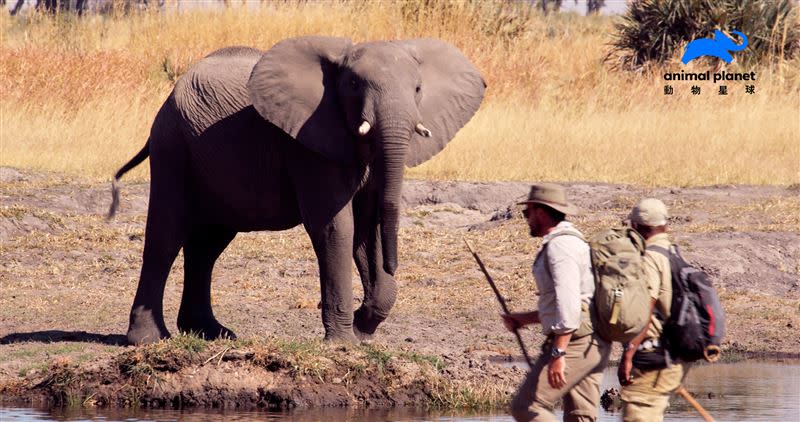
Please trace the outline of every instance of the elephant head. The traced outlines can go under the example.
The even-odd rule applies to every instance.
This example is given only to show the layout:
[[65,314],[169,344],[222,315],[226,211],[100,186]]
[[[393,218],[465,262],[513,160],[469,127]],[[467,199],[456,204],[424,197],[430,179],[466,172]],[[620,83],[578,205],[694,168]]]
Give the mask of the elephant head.
[[730,51],[740,51],[744,49],[748,44],[748,38],[742,33],[738,31],[732,31],[732,33],[738,35],[742,40],[741,44],[736,44],[733,39],[732,39],[725,34],[719,30],[715,30],[714,40],[719,46],[725,50]]
[[483,98],[486,85],[478,71],[456,48],[442,41],[430,39],[353,44],[349,39],[328,37],[304,37],[285,40],[277,44],[265,53],[253,69],[247,87],[252,103],[260,115],[306,147],[327,158],[348,165],[358,165],[358,145],[369,145],[368,163],[372,176],[380,178],[380,230],[385,272],[394,275],[397,263],[397,235],[399,219],[399,205],[404,167],[418,165],[440,151],[477,110]]

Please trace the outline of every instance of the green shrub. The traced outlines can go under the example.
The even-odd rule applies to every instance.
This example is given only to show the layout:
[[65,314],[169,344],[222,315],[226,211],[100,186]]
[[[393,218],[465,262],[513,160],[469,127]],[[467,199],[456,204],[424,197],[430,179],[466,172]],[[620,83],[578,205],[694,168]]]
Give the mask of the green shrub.
[[[800,31],[798,24],[797,7],[794,0],[634,0],[620,22],[615,25],[616,34],[607,60],[614,61],[615,66],[630,70],[638,69],[649,63],[660,63],[670,59],[694,38],[710,37],[717,28],[728,33],[736,29],[748,36],[747,54],[737,55],[737,62],[746,66],[757,62],[790,59],[800,48]],[[739,41],[734,34],[733,39]]]

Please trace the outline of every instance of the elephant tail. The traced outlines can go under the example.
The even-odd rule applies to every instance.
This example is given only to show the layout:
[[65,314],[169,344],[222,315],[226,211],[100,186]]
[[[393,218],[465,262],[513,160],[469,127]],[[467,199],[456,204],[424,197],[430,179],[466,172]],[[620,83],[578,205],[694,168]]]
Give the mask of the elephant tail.
[[145,160],[149,155],[149,140],[140,151],[130,160],[117,171],[112,181],[112,201],[107,216],[107,221],[110,221],[115,215],[119,205],[119,189],[118,182],[122,176]]

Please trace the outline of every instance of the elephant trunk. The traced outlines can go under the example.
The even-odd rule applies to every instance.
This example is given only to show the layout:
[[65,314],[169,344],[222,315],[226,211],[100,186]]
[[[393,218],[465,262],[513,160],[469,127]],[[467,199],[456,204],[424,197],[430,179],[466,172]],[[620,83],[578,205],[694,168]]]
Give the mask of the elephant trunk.
[[384,271],[393,276],[397,267],[397,238],[399,225],[400,201],[407,148],[411,129],[400,127],[386,127],[381,124],[381,137],[383,142],[381,163],[383,168],[382,200],[380,210],[381,214],[380,227]]
[[728,50],[731,51],[740,51],[747,47],[748,43],[748,38],[742,33],[738,31],[733,31],[731,32],[739,36],[742,40],[743,41],[739,44],[734,44],[734,47],[729,48]]

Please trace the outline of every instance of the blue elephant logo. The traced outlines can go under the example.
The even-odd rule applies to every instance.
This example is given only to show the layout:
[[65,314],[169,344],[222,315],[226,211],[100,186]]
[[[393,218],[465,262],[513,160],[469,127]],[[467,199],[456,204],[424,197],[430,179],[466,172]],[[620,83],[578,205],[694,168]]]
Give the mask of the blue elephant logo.
[[742,44],[737,44],[728,36],[719,30],[715,30],[714,35],[714,39],[705,38],[693,40],[687,45],[681,60],[685,64],[692,60],[704,56],[712,56],[717,57],[723,60],[729,64],[733,59],[730,51],[742,51],[748,44],[748,40],[746,36],[738,31],[731,31],[743,39]]

